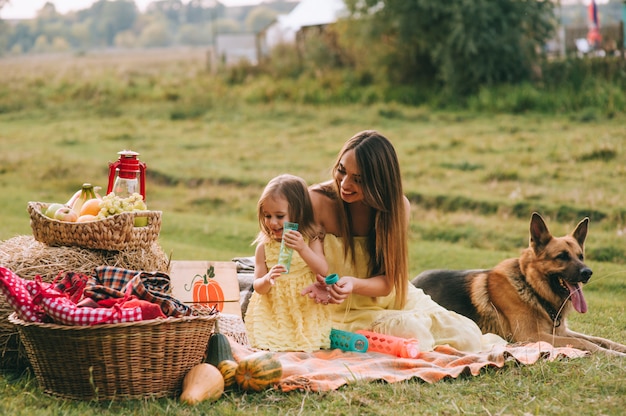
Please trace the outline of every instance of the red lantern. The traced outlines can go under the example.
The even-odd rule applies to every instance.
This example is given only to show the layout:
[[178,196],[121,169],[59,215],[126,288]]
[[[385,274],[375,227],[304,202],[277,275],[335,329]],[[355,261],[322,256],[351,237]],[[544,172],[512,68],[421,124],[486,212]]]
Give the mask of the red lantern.
[[[223,311],[225,298],[224,293],[219,283],[213,279],[215,275],[213,266],[210,266],[206,274],[202,275],[197,274],[192,280],[193,288],[193,303],[204,305],[214,308],[219,312]],[[195,281],[198,277],[202,280]]]
[[127,197],[136,192],[140,194],[146,202],[145,183],[145,176],[146,164],[138,160],[139,153],[129,150],[123,150],[117,153],[120,156],[118,161],[109,164],[109,178],[107,190],[107,194],[114,192],[118,196]]

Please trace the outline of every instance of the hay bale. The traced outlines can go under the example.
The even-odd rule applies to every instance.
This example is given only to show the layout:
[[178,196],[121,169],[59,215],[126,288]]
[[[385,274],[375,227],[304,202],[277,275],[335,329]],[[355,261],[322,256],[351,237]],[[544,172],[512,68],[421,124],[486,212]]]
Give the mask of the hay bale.
[[[148,271],[157,271],[168,273],[169,269],[169,259],[157,242],[153,243],[149,248],[116,251],[96,250],[77,247],[52,247],[37,241],[31,236],[19,236],[0,242],[0,265],[4,266],[23,278],[32,280],[38,274],[45,282],[52,282],[61,271],[71,271],[91,275],[96,267],[104,265],[119,267],[131,270]],[[25,352],[19,340],[17,330],[13,324],[8,321],[8,316],[14,311],[2,296],[0,296],[0,368],[22,371],[28,366]]]

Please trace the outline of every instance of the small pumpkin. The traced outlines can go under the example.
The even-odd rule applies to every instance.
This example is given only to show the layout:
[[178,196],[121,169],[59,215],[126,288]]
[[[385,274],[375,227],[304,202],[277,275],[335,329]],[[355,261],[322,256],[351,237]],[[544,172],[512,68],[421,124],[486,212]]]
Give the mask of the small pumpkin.
[[205,400],[212,401],[218,400],[222,395],[224,391],[224,379],[221,373],[216,367],[206,363],[201,363],[193,367],[188,371],[183,380],[183,389],[179,400],[192,406]]
[[262,351],[250,355],[246,357],[239,362],[235,376],[238,385],[245,391],[250,391],[259,392],[264,390],[279,382],[282,377],[282,365],[278,359],[274,358],[273,353]]
[[219,363],[218,368],[224,379],[224,386],[225,390],[234,387],[236,384],[236,374],[238,366],[237,362],[233,360],[224,360]]
[[233,356],[229,341],[225,335],[218,332],[212,334],[209,340],[207,348],[205,362],[217,367],[222,361],[227,360],[235,360]]
[[[192,298],[194,303],[203,304],[216,309],[216,310],[220,312],[224,309],[225,295],[218,281],[214,279],[215,275],[215,270],[212,264],[207,270],[205,275],[196,274],[192,280]],[[189,291],[186,284],[185,289]],[[201,278],[197,282],[196,278]]]

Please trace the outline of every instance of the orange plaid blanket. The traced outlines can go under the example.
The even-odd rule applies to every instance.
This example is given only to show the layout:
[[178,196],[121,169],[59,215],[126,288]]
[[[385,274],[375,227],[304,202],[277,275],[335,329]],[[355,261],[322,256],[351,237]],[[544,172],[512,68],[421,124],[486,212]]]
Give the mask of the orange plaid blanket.
[[[346,384],[358,381],[373,381],[382,380],[391,383],[417,378],[432,384],[445,378],[456,378],[461,375],[478,376],[483,367],[493,367],[502,368],[507,361],[514,361],[526,365],[532,364],[540,360],[554,361],[558,359],[583,357],[589,353],[573,348],[556,348],[547,343],[538,342],[519,345],[511,345],[495,347],[490,351],[478,353],[470,353],[462,352],[448,346],[439,346],[433,351],[421,353],[419,357],[414,359],[404,358],[373,352],[368,353],[346,352],[338,349],[330,350],[322,350],[310,353],[298,352],[278,352],[274,355],[283,365],[283,377],[278,386],[283,392],[303,390],[320,392],[334,390]],[[241,345],[229,338],[235,359],[238,360],[256,351]]]

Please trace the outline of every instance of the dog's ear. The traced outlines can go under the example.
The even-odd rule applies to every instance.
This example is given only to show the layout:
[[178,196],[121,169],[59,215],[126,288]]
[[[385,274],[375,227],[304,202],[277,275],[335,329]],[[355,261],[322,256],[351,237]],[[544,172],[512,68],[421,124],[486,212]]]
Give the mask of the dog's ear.
[[581,248],[584,247],[584,242],[585,242],[588,230],[589,219],[590,218],[586,217],[584,219],[580,221],[571,235],[575,238],[581,247]]
[[530,246],[536,251],[541,249],[547,245],[552,238],[552,236],[545,223],[544,219],[535,211],[532,215],[530,225]]

